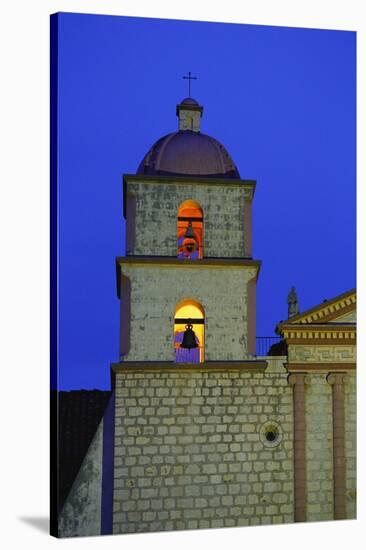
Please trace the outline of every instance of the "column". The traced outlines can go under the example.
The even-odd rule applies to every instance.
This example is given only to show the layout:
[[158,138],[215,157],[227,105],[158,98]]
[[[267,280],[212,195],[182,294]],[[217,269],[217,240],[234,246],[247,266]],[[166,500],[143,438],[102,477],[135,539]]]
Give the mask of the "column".
[[346,519],[346,472],[345,449],[345,414],[344,383],[346,378],[344,374],[340,373],[330,373],[327,378],[328,383],[332,386],[333,431],[333,476],[334,498],[334,519]]
[[295,485],[294,489],[295,503],[295,511],[294,518],[295,522],[302,522],[306,521],[306,462],[305,439],[306,435],[305,426],[305,382],[306,374],[300,373],[290,374],[288,378],[288,382],[293,388],[294,433],[294,475]]

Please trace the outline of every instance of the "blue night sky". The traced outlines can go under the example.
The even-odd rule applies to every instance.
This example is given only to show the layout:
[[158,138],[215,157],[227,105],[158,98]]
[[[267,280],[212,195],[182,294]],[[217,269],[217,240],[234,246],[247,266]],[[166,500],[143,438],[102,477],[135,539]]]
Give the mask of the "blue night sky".
[[116,294],[115,257],[125,253],[122,208],[122,173],[135,173],[141,159],[154,141],[177,128],[175,105],[188,95],[187,84],[181,77],[189,71],[198,76],[192,87],[192,96],[204,106],[201,130],[223,143],[237,165],[242,178],[258,180],[253,209],[253,257],[263,261],[257,288],[257,336],[271,336],[278,321],[287,318],[287,294],[292,285],[296,286],[302,311],[355,286],[356,118],[356,32],[337,31],[73,14],[59,14],[59,368],[59,389],[110,389],[110,363],[119,360],[119,304]]

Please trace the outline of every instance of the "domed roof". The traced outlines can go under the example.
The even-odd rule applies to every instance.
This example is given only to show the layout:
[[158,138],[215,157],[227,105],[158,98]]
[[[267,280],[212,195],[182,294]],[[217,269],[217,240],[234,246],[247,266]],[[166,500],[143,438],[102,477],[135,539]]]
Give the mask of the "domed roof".
[[[202,115],[203,109],[194,98],[186,97],[177,107],[177,113],[179,120],[179,130],[161,138],[153,144],[142,160],[137,170],[137,174],[211,177],[240,179],[240,175],[236,166],[224,146],[214,138],[200,132],[200,125],[199,120]],[[191,117],[195,117],[193,122],[187,130],[187,122]]]
[[230,156],[222,144],[215,139],[202,133],[189,130],[185,130],[168,134],[157,141],[150,149],[141,162],[137,171],[138,174],[161,175],[178,175],[189,176],[233,178],[240,179],[239,173],[235,165]]
[[197,101],[194,99],[190,97],[187,97],[181,101],[181,105],[194,105],[198,106],[199,105]]

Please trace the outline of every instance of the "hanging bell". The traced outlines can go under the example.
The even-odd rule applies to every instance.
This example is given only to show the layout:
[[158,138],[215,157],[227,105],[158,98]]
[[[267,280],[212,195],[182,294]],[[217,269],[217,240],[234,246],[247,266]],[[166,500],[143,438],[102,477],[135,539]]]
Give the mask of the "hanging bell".
[[197,239],[195,233],[193,229],[192,223],[190,220],[185,234],[184,239],[182,244],[184,252],[191,254],[197,249],[198,245]]
[[197,342],[196,341],[196,336],[193,330],[193,326],[190,322],[185,327],[186,329],[184,333],[182,342],[180,346],[181,348],[190,349],[197,348],[198,346]]

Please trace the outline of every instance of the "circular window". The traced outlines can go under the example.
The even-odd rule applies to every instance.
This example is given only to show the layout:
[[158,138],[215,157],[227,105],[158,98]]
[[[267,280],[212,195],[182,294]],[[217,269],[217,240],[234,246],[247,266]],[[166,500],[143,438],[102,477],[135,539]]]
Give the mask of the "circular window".
[[273,447],[279,445],[282,440],[282,433],[280,427],[278,423],[274,421],[268,421],[261,426],[260,431],[260,437],[263,444],[268,447]]
[[266,439],[270,442],[274,442],[278,437],[278,431],[275,429],[271,430],[268,430],[265,434]]

